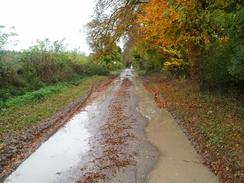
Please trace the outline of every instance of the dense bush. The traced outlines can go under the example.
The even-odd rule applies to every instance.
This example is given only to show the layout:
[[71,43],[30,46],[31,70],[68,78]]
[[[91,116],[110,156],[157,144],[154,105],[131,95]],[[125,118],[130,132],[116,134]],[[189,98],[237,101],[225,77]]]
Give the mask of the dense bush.
[[230,62],[231,58],[230,55],[230,51],[228,47],[225,46],[217,47],[215,46],[210,49],[209,48],[208,55],[210,56],[207,56],[205,61],[202,65],[202,72],[203,82],[207,84],[204,85],[208,84],[209,87],[220,86],[218,87],[223,86],[231,82],[233,79],[229,72],[228,71],[228,66]]
[[43,41],[40,41],[34,46],[29,49],[22,52],[0,51],[0,100],[5,100],[12,96],[16,96],[25,94],[26,92],[36,90],[46,85],[62,82],[70,81],[75,80],[83,76],[100,75],[105,75],[109,73],[105,65],[100,64],[96,64],[89,62],[89,58],[81,54],[74,52],[66,52],[62,41],[58,41],[51,43],[47,40]]
[[145,49],[146,48],[141,48],[142,50],[137,49],[139,48],[134,48],[131,52],[132,66],[133,64],[134,68],[141,70],[144,70],[148,73],[153,72],[161,72],[163,67],[164,61],[165,61],[164,57],[159,51],[159,49],[146,49],[145,51],[141,51]]
[[106,75],[110,72],[109,71],[105,65],[101,64],[97,64],[90,62],[91,63],[86,62],[88,63],[80,63],[74,62],[71,64],[73,64],[72,66],[74,71],[81,76],[88,75]]
[[202,73],[201,73],[204,85],[211,88],[224,88],[222,89],[230,88],[234,86],[238,87],[240,89],[243,87],[244,79],[244,34],[243,30],[244,26],[244,7],[240,8],[241,7],[230,6],[228,10],[223,10],[217,9],[212,12],[212,16],[210,16],[210,20],[217,26],[221,28],[222,32],[226,37],[225,39],[218,40],[210,45],[206,52],[204,61],[202,65]]
[[130,52],[129,53],[129,57],[131,60],[131,62],[133,66],[136,70],[145,70],[145,62],[143,58],[137,50],[135,47],[133,50],[132,48]]
[[117,47],[113,48],[115,49],[110,52],[112,53],[105,54],[100,57],[98,61],[101,65],[106,66],[107,70],[114,71],[119,70],[123,68],[123,64],[121,62],[121,48],[117,46]]
[[190,64],[187,62],[183,61],[183,59],[172,58],[168,60],[164,63],[164,69],[170,73],[172,75],[177,78],[181,77],[185,77],[189,75]]

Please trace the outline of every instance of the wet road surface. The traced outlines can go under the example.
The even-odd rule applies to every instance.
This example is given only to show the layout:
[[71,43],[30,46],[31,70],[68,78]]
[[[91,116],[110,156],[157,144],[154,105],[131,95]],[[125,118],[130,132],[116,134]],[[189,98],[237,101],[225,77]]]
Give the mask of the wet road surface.
[[[137,183],[150,182],[154,183],[183,182],[207,182],[199,180],[203,177],[208,182],[218,182],[216,177],[205,167],[201,163],[200,157],[197,155],[192,146],[171,117],[164,111],[159,110],[154,104],[152,97],[145,91],[140,80],[135,78],[130,69],[126,69],[121,74],[106,91],[97,92],[92,94],[90,103],[79,112],[63,127],[44,143],[12,173],[5,181],[7,183],[64,183],[72,182],[89,183],[97,182],[106,183]],[[188,179],[181,179],[185,176]]]
[[148,125],[145,131],[149,141],[157,148],[160,153],[158,160],[153,169],[147,177],[146,183],[215,183],[219,182],[217,177],[205,166],[202,164],[202,160],[195,150],[193,146],[187,138],[170,113],[164,109],[161,109],[157,107],[152,96],[147,92],[146,93],[143,89],[142,83],[139,82],[137,86],[137,94],[140,98],[138,109],[149,121]]

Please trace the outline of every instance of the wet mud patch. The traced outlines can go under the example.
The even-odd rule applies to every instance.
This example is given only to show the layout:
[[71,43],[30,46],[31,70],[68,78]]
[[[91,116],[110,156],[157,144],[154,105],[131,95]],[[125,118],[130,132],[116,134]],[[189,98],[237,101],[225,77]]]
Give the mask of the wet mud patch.
[[82,97],[71,103],[63,109],[55,114],[50,118],[34,126],[30,129],[22,131],[18,134],[10,135],[4,139],[5,145],[0,148],[0,182],[3,182],[7,175],[8,175],[29,156],[41,145],[41,143],[45,141],[69,121],[69,119],[79,112],[85,105],[93,99],[92,94],[98,92],[105,90],[110,83],[114,80],[114,78],[110,78],[102,82],[98,84],[98,83],[91,87],[89,91],[87,91],[86,95]]
[[98,126],[96,135],[89,140],[92,147],[87,158],[89,160],[85,166],[81,170],[81,175],[77,182],[82,183],[112,182],[124,182],[122,183],[144,182],[145,176],[152,166],[157,158],[157,154],[154,148],[146,140],[144,132],[144,128],[146,124],[146,120],[136,111],[136,107],[137,103],[134,88],[133,80],[128,79],[126,74],[118,88],[112,95],[108,107],[107,115],[100,121],[100,125]]
[[[126,183],[143,183],[147,174],[152,168],[156,161],[158,156],[157,150],[147,141],[144,130],[147,124],[147,120],[143,116],[137,109],[139,100],[135,93],[136,83],[130,69],[126,69],[121,74],[111,85],[99,83],[100,87],[94,91],[86,102],[89,106],[84,104],[85,108],[81,106],[78,110],[74,110],[77,117],[81,113],[87,113],[87,118],[76,123],[83,123],[82,127],[89,135],[83,139],[85,143],[80,143],[80,139],[75,145],[71,145],[72,152],[75,151],[75,157],[64,152],[68,149],[63,148],[63,140],[70,142],[68,137],[73,137],[72,133],[65,135],[65,139],[56,138],[62,131],[63,127],[49,139],[22,164],[6,180],[16,181],[25,180],[24,183],[35,179],[40,182],[55,183],[57,182],[62,183],[78,182],[83,183],[117,183],[121,182]],[[57,157],[53,155],[52,149],[58,149],[52,146],[54,140],[62,146],[61,155]],[[48,150],[48,157],[55,157],[55,160],[50,161],[43,163],[46,153],[37,153],[43,150]],[[66,161],[70,158],[76,158],[74,162],[63,165],[59,165]],[[52,167],[53,165],[57,167],[51,173],[49,168]],[[35,164],[36,159],[40,160],[42,163]],[[72,126],[71,122],[64,126]],[[36,165],[39,169],[32,170]],[[37,145],[33,143],[32,149]],[[74,130],[79,133],[80,129]],[[47,133],[42,133],[50,137]],[[30,149],[29,154],[33,153]],[[36,175],[37,171],[41,173]],[[25,171],[27,166],[29,169]],[[49,147],[45,146],[46,143]]]

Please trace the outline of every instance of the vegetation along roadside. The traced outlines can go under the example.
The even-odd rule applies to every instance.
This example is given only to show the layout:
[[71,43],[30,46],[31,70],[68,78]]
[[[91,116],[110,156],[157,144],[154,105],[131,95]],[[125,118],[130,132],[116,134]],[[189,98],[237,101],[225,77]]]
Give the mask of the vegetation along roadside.
[[198,87],[188,80],[170,79],[157,75],[151,75],[144,77],[144,85],[148,91],[153,93],[155,101],[160,108],[166,108],[177,118],[180,125],[188,136],[204,159],[204,163],[212,169],[214,173],[218,175],[223,182],[241,182],[243,179],[243,153],[244,155],[243,147],[244,125],[244,109],[240,101],[230,96],[222,96],[224,95],[211,92],[201,92]]

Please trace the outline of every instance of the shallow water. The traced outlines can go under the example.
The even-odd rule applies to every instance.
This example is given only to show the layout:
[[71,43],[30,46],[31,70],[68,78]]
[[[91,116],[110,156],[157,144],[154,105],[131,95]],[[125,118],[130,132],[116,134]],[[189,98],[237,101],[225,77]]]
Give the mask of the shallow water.
[[45,142],[29,157],[5,180],[5,183],[59,183],[74,182],[80,175],[80,170],[83,166],[85,164],[93,158],[88,155],[92,147],[89,145],[89,139],[94,138],[97,128],[105,115],[106,117],[107,115],[108,106],[111,100],[111,95],[120,85],[125,78],[129,79],[133,81],[132,69],[125,69],[117,79],[112,84],[108,89],[97,94],[98,96],[94,98],[91,104],[86,107],[67,122],[65,126],[61,128]]
[[62,179],[62,182],[66,182],[70,177],[64,176],[75,167],[82,161],[82,157],[90,148],[88,141],[88,139],[91,135],[86,127],[87,124],[91,118],[94,118],[97,105],[98,104],[94,103],[88,106],[82,111],[77,114],[63,127],[45,142],[28,158],[4,181],[7,183],[47,183],[60,182],[57,180]]
[[140,101],[137,110],[150,121],[147,126],[145,130],[148,140],[156,147],[159,152],[159,158],[153,169],[147,177],[146,183],[213,183],[219,183],[218,178],[206,167],[202,163],[201,157],[197,153],[193,146],[184,133],[173,117],[166,109],[162,108],[163,109],[158,108],[154,100],[154,96],[147,92],[145,90],[142,82],[138,81],[137,84],[137,89],[136,94],[140,97]]

